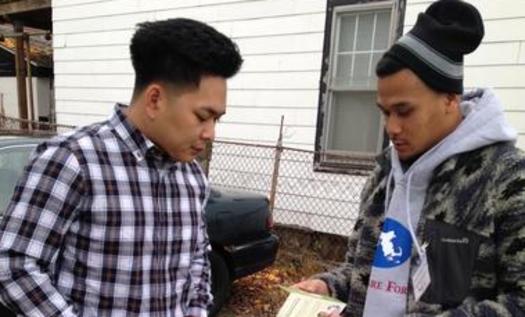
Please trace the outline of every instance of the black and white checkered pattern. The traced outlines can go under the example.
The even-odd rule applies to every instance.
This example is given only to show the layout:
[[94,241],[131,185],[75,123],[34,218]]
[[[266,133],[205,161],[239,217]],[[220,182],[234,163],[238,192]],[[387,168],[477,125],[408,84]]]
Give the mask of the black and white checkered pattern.
[[202,211],[209,192],[207,181],[198,163],[182,163],[172,161],[127,121],[119,104],[108,121],[86,127],[66,135],[59,136],[38,146],[17,188],[0,227],[0,295],[9,306],[16,307],[19,313],[30,316],[207,316],[206,308],[211,302],[210,285],[210,268],[206,253],[209,247]]

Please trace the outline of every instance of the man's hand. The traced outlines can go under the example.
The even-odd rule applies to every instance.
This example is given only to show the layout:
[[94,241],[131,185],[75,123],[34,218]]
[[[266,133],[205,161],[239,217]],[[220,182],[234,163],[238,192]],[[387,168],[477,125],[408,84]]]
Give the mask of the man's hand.
[[[323,281],[319,279],[308,279],[310,280],[305,280],[292,286],[301,290],[312,293],[329,296],[330,294],[327,284]],[[330,317],[332,317],[331,314]]]
[[333,310],[335,311],[333,311],[329,313],[321,312],[318,314],[317,313],[317,317],[341,317],[337,311]]
[[320,317],[341,317],[341,315],[334,310],[329,313],[321,312],[316,316]]

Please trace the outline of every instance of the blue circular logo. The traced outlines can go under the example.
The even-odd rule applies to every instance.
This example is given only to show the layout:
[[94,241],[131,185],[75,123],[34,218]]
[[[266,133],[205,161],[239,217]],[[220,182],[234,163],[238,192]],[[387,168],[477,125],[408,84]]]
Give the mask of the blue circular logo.
[[373,266],[381,268],[390,268],[398,266],[404,263],[411,255],[412,243],[412,239],[409,231],[401,224],[395,220],[387,218],[384,223],[382,231],[380,235],[374,258]]

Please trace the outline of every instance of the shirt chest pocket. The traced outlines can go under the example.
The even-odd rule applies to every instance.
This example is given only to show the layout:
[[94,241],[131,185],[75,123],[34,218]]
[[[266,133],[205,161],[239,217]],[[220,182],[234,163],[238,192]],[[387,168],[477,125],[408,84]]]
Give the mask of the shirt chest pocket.
[[474,266],[478,255],[480,245],[485,237],[472,231],[439,221],[431,220],[427,220],[425,227],[425,241],[428,242],[427,257],[431,279],[431,284],[421,299],[425,302],[442,304],[446,307],[454,307],[460,304],[469,293]]

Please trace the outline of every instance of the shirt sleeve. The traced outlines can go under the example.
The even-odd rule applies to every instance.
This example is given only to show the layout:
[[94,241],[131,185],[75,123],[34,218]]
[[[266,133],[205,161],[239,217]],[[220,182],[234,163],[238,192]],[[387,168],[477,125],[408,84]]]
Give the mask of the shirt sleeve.
[[18,314],[30,316],[76,316],[73,308],[59,292],[52,281],[50,269],[62,245],[65,236],[71,224],[76,208],[81,202],[83,192],[81,171],[78,160],[67,148],[40,146],[37,150],[18,183],[5,215],[0,224],[0,296],[7,305]]
[[198,231],[197,247],[192,259],[190,271],[193,290],[191,293],[187,312],[187,316],[204,317],[208,317],[208,307],[212,304],[211,285],[211,267],[208,256],[208,252],[211,251],[211,246],[209,242],[204,214],[204,208],[209,197],[209,187],[207,190],[206,198],[203,204],[203,209],[200,213]]

